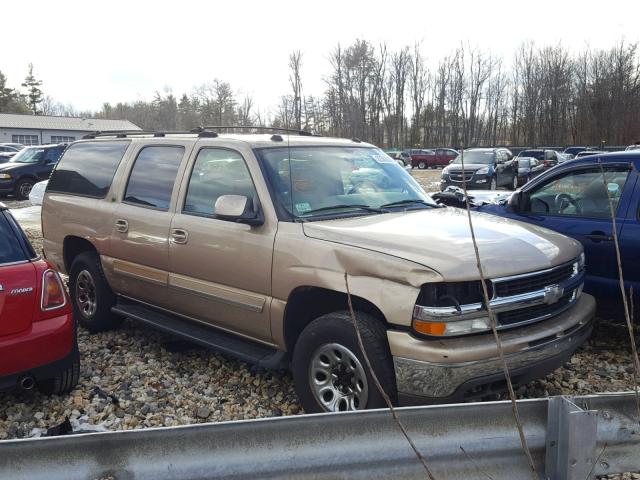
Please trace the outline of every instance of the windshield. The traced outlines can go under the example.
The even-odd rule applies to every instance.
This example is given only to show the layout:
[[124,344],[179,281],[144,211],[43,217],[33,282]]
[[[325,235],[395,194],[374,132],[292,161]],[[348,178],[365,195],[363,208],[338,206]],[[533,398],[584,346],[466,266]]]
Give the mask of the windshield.
[[36,163],[43,158],[45,150],[44,148],[25,148],[16,154],[10,161],[12,163]]
[[276,202],[294,218],[310,218],[318,216],[354,214],[364,215],[411,208],[429,208],[438,206],[407,172],[379,149],[358,147],[322,147],[269,148],[258,151],[265,168]]
[[[494,155],[493,151],[464,151],[464,164],[492,164],[494,160]],[[462,164],[462,155],[458,155],[453,161],[452,163],[457,164]]]

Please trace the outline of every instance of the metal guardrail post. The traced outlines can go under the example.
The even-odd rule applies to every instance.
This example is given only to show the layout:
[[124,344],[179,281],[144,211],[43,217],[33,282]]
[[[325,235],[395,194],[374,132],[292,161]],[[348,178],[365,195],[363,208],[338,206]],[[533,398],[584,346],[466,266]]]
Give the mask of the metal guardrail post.
[[545,477],[549,480],[585,480],[593,477],[589,474],[594,470],[594,463],[597,459],[596,445],[598,412],[594,410],[584,410],[565,397],[555,397],[549,399],[548,408],[546,443],[545,466]]

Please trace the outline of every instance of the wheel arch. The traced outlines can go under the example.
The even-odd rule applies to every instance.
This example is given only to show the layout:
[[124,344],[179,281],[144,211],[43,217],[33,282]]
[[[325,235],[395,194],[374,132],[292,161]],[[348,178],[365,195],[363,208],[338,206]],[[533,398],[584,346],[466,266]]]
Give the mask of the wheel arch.
[[95,246],[89,241],[83,238],[76,236],[66,236],[63,242],[63,257],[65,269],[68,273],[69,272],[74,259],[80,254],[86,252],[93,252],[97,253]]
[[[284,313],[283,326],[284,339],[287,351],[292,352],[298,338],[306,326],[319,317],[330,312],[349,310],[347,293],[319,287],[303,286],[295,289],[291,292],[287,301]],[[351,297],[354,310],[367,312],[385,325],[389,324],[381,310],[371,302],[361,297],[352,294]]]

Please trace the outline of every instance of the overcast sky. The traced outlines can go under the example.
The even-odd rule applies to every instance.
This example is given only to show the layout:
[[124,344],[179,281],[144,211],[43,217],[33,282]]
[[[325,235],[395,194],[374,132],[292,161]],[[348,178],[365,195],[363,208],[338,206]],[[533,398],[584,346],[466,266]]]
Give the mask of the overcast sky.
[[434,63],[464,42],[503,56],[509,61],[520,41],[532,39],[541,45],[561,42],[571,50],[582,50],[588,45],[594,48],[608,48],[621,38],[633,43],[640,40],[640,0],[614,1],[569,0],[501,1],[495,0],[455,1],[350,0],[309,2],[299,1],[121,1],[29,1],[3,0],[4,19],[0,36],[0,70],[8,76],[9,86],[17,88],[25,76],[29,61],[34,64],[36,76],[43,81],[43,90],[57,101],[73,104],[76,108],[96,110],[105,102],[131,101],[151,98],[154,91],[170,87],[176,95],[216,78],[230,82],[237,94],[250,94],[264,111],[276,104],[280,95],[288,92],[288,54],[297,48],[303,52],[303,89],[305,94],[320,94],[324,91],[323,77],[329,70],[327,54],[338,42],[347,46],[359,37],[376,43],[386,42],[392,50],[421,40],[425,56]]

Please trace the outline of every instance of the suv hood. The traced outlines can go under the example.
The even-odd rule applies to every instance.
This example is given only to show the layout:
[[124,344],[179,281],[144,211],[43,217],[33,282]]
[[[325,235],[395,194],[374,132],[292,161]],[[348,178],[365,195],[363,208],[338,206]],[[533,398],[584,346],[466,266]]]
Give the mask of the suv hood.
[[[366,249],[401,258],[423,265],[440,273],[446,281],[461,281],[479,278],[466,210],[448,207],[410,212],[403,212],[303,223],[303,231],[308,237]],[[529,224],[478,212],[472,212],[473,225],[486,278],[493,278],[546,269],[573,260],[583,249],[577,241],[550,230]]]
[[[484,167],[491,166],[491,164],[477,164],[465,163],[464,168],[465,171],[474,171]],[[462,169],[462,164],[449,164],[447,168],[449,172],[450,171],[461,171]]]
[[1,163],[0,166],[0,171],[3,172],[8,172],[22,167],[22,168],[26,166],[27,165],[32,165],[34,164],[16,163],[8,162],[6,163]]

